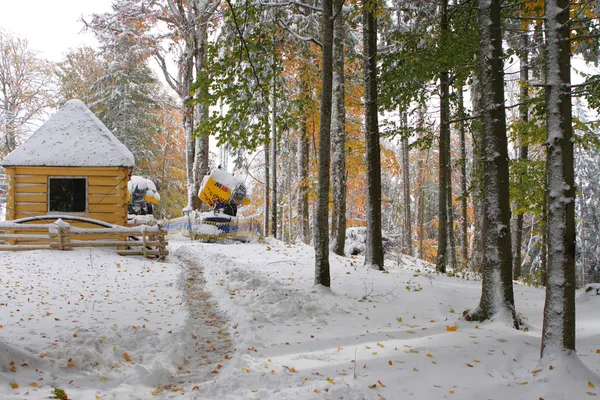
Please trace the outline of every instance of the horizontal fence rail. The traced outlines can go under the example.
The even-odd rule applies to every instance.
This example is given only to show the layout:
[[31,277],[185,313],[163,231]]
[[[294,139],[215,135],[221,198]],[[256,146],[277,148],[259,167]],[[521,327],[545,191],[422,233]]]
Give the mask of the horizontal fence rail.
[[163,259],[168,255],[166,235],[168,231],[158,224],[151,226],[146,225],[126,227],[108,224],[101,221],[96,221],[86,218],[84,222],[76,218],[68,218],[75,221],[102,226],[98,228],[83,228],[71,225],[60,218],[50,223],[26,223],[20,220],[0,222],[0,250],[9,251],[35,250],[46,249],[67,251],[79,247],[116,247],[119,255],[142,255],[148,257],[157,257]]

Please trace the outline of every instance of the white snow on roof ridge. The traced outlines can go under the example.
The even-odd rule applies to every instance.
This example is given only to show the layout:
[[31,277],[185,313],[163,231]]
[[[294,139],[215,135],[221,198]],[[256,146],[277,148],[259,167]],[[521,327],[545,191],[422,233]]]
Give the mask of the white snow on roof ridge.
[[8,155],[5,159],[0,162],[1,166],[56,166],[79,167],[112,167],[116,166],[129,167],[134,167],[135,163],[134,156],[125,145],[118,140],[81,100],[74,99],[68,101],[53,115],[24,143]]

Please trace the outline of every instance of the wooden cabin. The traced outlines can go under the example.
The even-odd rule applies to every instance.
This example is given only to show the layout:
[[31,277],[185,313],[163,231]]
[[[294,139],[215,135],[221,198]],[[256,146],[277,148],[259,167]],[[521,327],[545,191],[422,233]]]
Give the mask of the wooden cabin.
[[44,215],[64,215],[84,217],[124,226],[127,224],[127,186],[134,164],[134,158],[132,154],[80,100],[71,100],[66,103],[24,143],[12,152],[0,163],[6,170],[7,183],[6,214],[6,221]]

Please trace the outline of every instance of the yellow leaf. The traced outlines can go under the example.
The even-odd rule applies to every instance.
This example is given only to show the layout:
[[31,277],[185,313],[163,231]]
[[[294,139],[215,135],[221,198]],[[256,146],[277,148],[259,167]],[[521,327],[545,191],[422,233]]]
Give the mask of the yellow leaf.
[[[596,354],[600,354],[600,349],[597,349],[596,352]],[[0,329],[2,327],[0,324]]]
[[414,373],[415,372],[419,372],[419,370],[417,368],[413,368]]
[[325,379],[331,384],[335,384],[334,380],[331,378],[329,377]]
[[433,356],[432,354],[428,353],[426,356],[430,358],[434,357]]
[[195,385],[192,389],[192,391],[195,390],[199,390],[200,388],[200,387],[196,385],[196,387]]
[[337,348],[337,351],[341,351],[342,349],[339,345]]
[[293,373],[297,372],[294,367],[293,367],[288,370]]
[[377,347],[378,346],[382,348],[384,348],[384,345],[380,343],[377,343]]
[[393,363],[390,359],[388,362],[388,363],[390,366],[394,364]]
[[132,362],[132,360],[130,356],[126,351],[123,355],[123,357],[126,361],[131,362]]
[[10,384],[10,386],[14,389],[20,388],[19,387],[19,386],[17,382],[13,380]]
[[241,367],[241,370],[247,373],[250,373],[250,370],[247,368],[243,367],[242,369]]
[[450,394],[454,394],[455,393],[454,390],[450,390],[449,392]]
[[446,326],[446,330],[450,332],[456,331],[457,329],[457,325],[452,325],[454,326]]
[[30,382],[30,386],[35,387],[39,386],[38,385],[36,382],[32,382],[31,384]]
[[542,369],[539,369],[531,371],[531,374],[534,376],[538,373],[542,371]]
[[398,317],[397,320],[397,322],[402,323],[403,321],[401,317]]
[[378,380],[378,384],[383,388],[386,387],[380,380]]
[[588,387],[591,388],[595,388],[595,385],[590,381],[588,381]]
[[526,385],[529,383],[526,381],[522,381],[524,382],[520,382],[517,384],[522,385]]
[[377,388],[377,384],[375,384],[367,386],[371,389],[376,389]]
[[593,392],[587,392],[585,393],[589,395],[587,396],[597,396],[597,394]]

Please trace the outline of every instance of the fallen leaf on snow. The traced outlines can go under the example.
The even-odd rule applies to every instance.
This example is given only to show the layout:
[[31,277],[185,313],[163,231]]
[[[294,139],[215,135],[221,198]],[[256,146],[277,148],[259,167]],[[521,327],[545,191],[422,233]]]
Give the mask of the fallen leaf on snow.
[[454,326],[446,326],[446,331],[451,332],[456,331],[457,329],[457,325],[452,325]]

